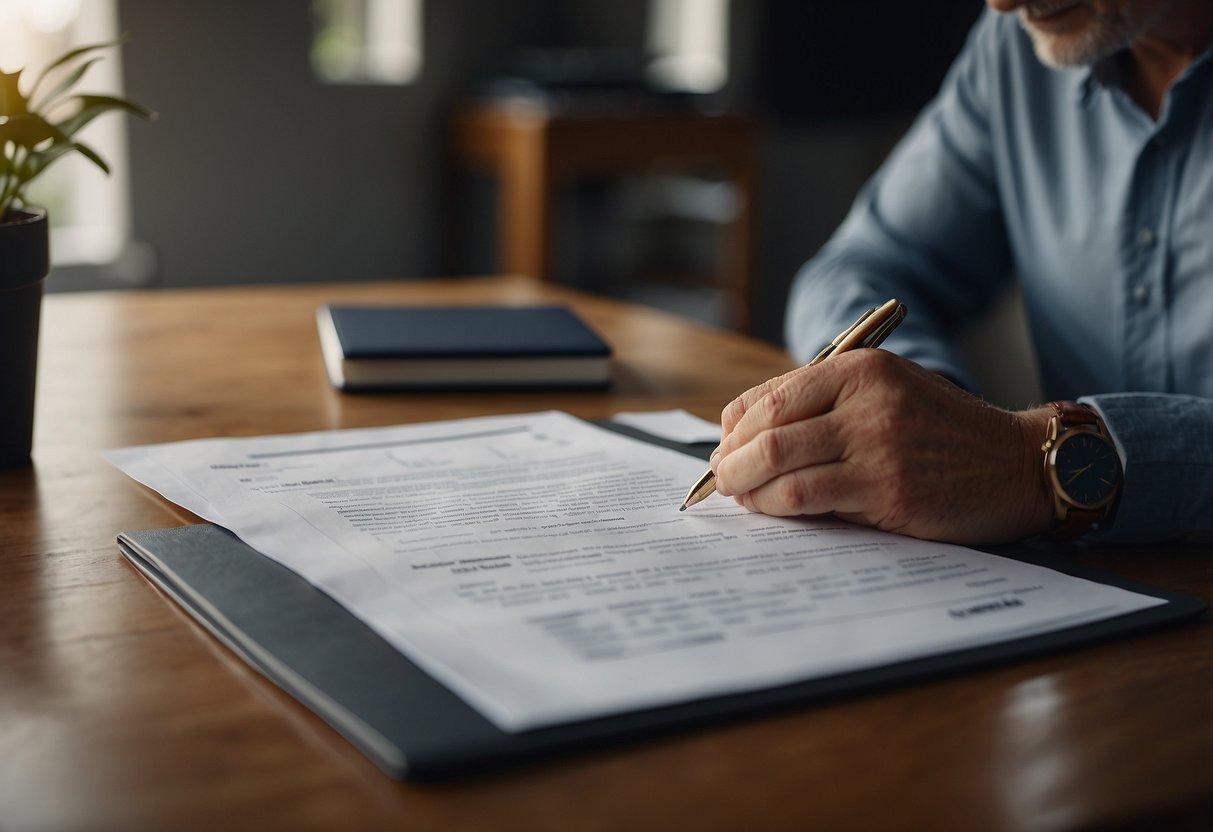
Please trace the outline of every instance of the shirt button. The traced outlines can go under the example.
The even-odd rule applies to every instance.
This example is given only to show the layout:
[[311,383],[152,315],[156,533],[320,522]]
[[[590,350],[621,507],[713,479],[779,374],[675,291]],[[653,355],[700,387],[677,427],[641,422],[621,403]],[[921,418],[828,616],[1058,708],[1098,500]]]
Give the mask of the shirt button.
[[1139,303],[1145,303],[1149,296],[1149,287],[1145,284],[1139,283],[1133,287],[1132,293],[1133,299]]
[[1137,241],[1141,246],[1146,247],[1152,246],[1156,240],[1156,234],[1150,227],[1142,227],[1137,234]]

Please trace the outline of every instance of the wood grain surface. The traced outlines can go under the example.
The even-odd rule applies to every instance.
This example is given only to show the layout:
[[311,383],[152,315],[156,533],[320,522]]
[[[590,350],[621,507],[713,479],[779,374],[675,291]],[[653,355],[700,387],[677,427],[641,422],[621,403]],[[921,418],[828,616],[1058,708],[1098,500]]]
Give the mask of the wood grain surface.
[[[123,561],[113,539],[121,531],[197,521],[126,478],[98,455],[106,447],[221,435],[250,435],[379,425],[554,408],[592,419],[627,410],[683,407],[712,420],[736,393],[792,366],[786,355],[768,345],[652,311],[522,279],[489,278],[345,285],[307,285],[49,296],[45,301],[33,467],[0,475],[0,830],[338,829],[529,830],[562,829],[970,829],[1207,828],[1213,816],[1213,626],[1204,621],[1075,651],[451,782],[416,785],[391,782],[327,726],[234,657]],[[343,301],[420,303],[569,302],[616,347],[616,383],[610,391],[572,393],[347,395],[331,390],[323,373],[313,319],[317,304]],[[1194,548],[1142,548],[1081,553],[1082,562],[1209,600],[1213,592],[1213,551]]]

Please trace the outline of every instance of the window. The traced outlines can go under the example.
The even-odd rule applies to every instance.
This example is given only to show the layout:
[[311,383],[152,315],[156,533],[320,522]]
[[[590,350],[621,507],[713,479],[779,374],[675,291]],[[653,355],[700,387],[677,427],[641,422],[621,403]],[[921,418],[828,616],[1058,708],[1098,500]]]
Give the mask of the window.
[[727,49],[729,0],[650,0],[648,36],[650,53],[654,56],[649,71],[653,82],[666,89],[695,93],[710,93],[720,91],[728,77]]
[[312,69],[320,79],[331,83],[370,84],[405,84],[417,79],[422,67],[421,0],[313,0],[314,34],[311,53]]
[[[111,113],[97,119],[82,131],[78,138],[96,150],[112,169],[109,176],[77,153],[59,159],[29,187],[29,201],[47,208],[51,222],[52,250],[55,265],[105,264],[115,261],[123,251],[130,234],[129,188],[125,117]],[[0,52],[7,72],[25,66],[23,90],[43,68],[68,49],[85,44],[112,41],[117,35],[115,0],[0,0]],[[118,94],[121,88],[120,50],[102,52],[103,59],[89,70],[80,87],[84,92]]]

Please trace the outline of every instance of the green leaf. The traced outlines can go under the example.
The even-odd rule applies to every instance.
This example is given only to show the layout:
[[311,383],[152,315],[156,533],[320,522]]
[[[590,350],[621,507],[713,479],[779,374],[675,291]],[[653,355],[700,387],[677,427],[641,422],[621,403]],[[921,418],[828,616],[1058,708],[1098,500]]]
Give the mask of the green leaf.
[[45,96],[34,101],[31,93],[31,106],[36,110],[45,112],[53,104],[55,100],[78,83],[90,67],[102,59],[98,57],[89,60],[77,67],[63,79]]
[[110,173],[110,168],[106,163],[95,151],[85,144],[78,142],[72,142],[70,147],[83,155],[91,161],[107,175]]
[[0,117],[6,117],[24,114],[28,112],[28,99],[21,95],[19,88],[19,81],[22,70],[11,73],[0,72]]
[[99,115],[112,110],[123,111],[148,120],[153,120],[157,114],[134,101],[119,97],[100,95],[80,95],[73,98],[81,103],[81,110],[65,118],[56,125],[65,136],[71,137]]
[[58,142],[65,142],[69,139],[55,126],[37,114],[28,113],[12,116],[0,126],[0,143],[10,142],[31,151],[39,144],[49,139]]
[[91,52],[120,45],[127,39],[123,36],[117,40],[108,42],[81,46],[66,53],[45,68],[35,81],[30,92],[31,99],[39,87],[46,78],[48,74],[57,68],[64,65],[77,58]]
[[51,146],[43,150],[32,153],[22,167],[21,174],[23,179],[28,182],[37,176],[50,164],[59,158],[71,152],[79,152],[95,164],[106,174],[110,174],[110,168],[92,148],[82,143],[66,141]]
[[53,161],[75,150],[77,146],[71,142],[54,144],[43,150],[31,153],[22,167],[22,178],[26,181],[30,181],[38,175]]

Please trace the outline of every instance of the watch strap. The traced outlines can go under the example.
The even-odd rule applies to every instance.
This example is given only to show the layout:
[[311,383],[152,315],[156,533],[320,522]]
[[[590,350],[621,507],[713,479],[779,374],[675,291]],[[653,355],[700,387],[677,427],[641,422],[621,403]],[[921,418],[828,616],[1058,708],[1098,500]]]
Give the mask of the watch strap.
[[1068,506],[1064,516],[1046,535],[1049,539],[1060,540],[1075,540],[1086,533],[1105,516],[1102,511],[1083,510]]
[[1054,401],[1049,403],[1059,418],[1063,429],[1079,425],[1100,425],[1100,419],[1091,407],[1072,401]]

